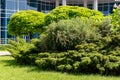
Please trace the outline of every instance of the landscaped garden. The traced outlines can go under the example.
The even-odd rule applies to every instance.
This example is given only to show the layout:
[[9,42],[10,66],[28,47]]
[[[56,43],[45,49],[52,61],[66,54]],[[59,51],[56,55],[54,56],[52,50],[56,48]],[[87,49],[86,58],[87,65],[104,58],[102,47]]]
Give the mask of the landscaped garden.
[[[13,62],[17,62],[13,66],[17,64],[18,63],[22,65],[26,65],[27,63],[27,66],[19,67],[20,68],[24,70],[24,68],[34,69],[29,71],[33,73],[35,72],[34,77],[36,74],[36,78],[41,78],[39,74],[47,74],[47,80],[49,77],[53,80],[51,75],[55,75],[54,80],[65,79],[67,80],[67,76],[68,76],[68,80],[72,80],[72,78],[74,78],[73,80],[82,79],[87,80],[96,79],[94,80],[99,80],[102,78],[106,80],[109,79],[114,80],[114,78],[116,78],[115,80],[120,77],[105,77],[99,76],[99,75],[110,76],[110,75],[115,76],[119,76],[120,74],[120,18],[120,8],[114,9],[112,14],[105,16],[100,12],[95,10],[91,10],[86,8],[75,6],[61,6],[54,9],[49,13],[48,14],[44,14],[44,13],[31,10],[24,11],[20,11],[17,13],[11,16],[8,26],[8,32],[12,35],[16,36],[16,37],[15,41],[11,40],[9,40],[9,44],[10,44],[7,50],[11,52],[11,56],[14,58],[8,57],[8,59],[12,59]],[[24,35],[29,35],[31,40],[27,42],[20,38]],[[36,38],[32,38],[32,34],[40,34],[40,37]],[[85,75],[77,75],[79,74],[87,74]],[[6,64],[8,62],[6,62],[2,64]],[[50,71],[54,71],[55,72],[50,72]],[[94,75],[96,74],[100,74],[98,75]],[[17,66],[14,67],[18,67],[18,65]],[[56,73],[59,72],[61,73]],[[60,77],[63,76],[62,78]]]

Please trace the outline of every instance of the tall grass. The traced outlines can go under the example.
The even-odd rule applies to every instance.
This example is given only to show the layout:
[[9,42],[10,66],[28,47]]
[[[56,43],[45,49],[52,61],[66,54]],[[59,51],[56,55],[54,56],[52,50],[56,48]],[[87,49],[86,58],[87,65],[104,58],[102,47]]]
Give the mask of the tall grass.
[[61,73],[50,71],[46,71],[40,70],[36,67],[34,66],[20,65],[17,63],[16,62],[11,56],[0,56],[0,80],[120,80],[120,77],[107,76],[93,75],[76,75],[65,73]]

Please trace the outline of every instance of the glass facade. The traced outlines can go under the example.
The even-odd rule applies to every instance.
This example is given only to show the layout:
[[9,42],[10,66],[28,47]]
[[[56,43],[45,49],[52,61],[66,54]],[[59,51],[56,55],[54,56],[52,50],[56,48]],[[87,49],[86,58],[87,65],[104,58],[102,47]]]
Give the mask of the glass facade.
[[47,13],[51,10],[55,8],[55,2],[51,2],[51,0],[44,0],[44,2],[40,0],[38,0],[38,11],[44,12]]
[[[7,25],[11,15],[19,11],[20,10],[28,10],[28,9],[41,11],[44,12],[48,12],[54,8],[55,8],[55,3],[52,3],[48,0],[50,2],[43,2],[39,0],[0,0],[0,44],[7,44],[8,40],[8,38],[16,39],[15,38],[15,37],[8,34]],[[25,38],[28,42],[29,40],[29,36],[25,36],[22,38]],[[35,34],[33,37],[36,36]]]
[[110,2],[106,3],[102,3],[98,5],[98,10],[104,13],[104,15],[109,15],[107,14],[112,13],[114,3],[108,3]]
[[[105,0],[97,0],[101,3],[98,4],[98,10],[102,12],[103,13],[105,14],[103,15],[107,15],[111,13],[113,9],[113,6],[115,2],[111,2],[110,0],[106,0],[106,2],[103,1]],[[70,4],[70,2],[66,4],[68,5],[75,6],[77,5],[78,6],[85,6],[83,4],[83,0],[82,3],[79,3],[74,0],[74,2],[73,0]],[[93,5],[93,0],[92,1],[92,2],[88,3],[87,2],[87,6],[89,9],[93,9]],[[89,1],[90,0],[88,0],[88,1]]]
[[[15,37],[8,34],[7,25],[11,15],[19,11],[20,10],[26,10],[30,9],[40,11],[46,13],[47,13],[53,9],[55,8],[55,0],[0,0],[0,44],[7,44],[8,38],[10,38],[14,39]],[[114,3],[113,2],[111,3],[110,4],[109,0],[107,1],[109,2],[105,3],[104,4],[104,0],[102,0],[103,2],[101,2],[98,6],[98,10],[102,11],[105,15],[106,15],[112,12],[113,7]],[[66,4],[69,5],[75,6],[75,5],[79,6],[83,6],[83,3],[75,3],[74,0],[70,0],[74,2],[68,3]],[[88,8],[92,9],[93,8],[93,4],[89,4],[88,2]],[[27,36],[22,37],[25,38],[28,42],[29,40],[29,36],[25,37]],[[62,0],[58,0],[60,1],[59,4],[60,5],[62,5]]]

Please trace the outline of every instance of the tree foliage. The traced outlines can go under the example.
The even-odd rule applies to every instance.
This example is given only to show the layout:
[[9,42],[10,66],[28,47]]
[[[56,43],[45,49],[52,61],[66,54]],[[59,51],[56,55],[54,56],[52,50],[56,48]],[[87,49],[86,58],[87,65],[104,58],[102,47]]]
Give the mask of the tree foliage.
[[113,10],[112,19],[112,25],[114,30],[120,30],[120,8],[119,7]]
[[45,35],[41,35],[40,40],[41,41],[36,44],[39,45],[39,49],[44,49],[41,51],[46,51],[44,50],[50,51],[48,50],[55,51],[66,51],[70,49],[74,49],[74,47],[78,44],[83,42],[88,39],[95,38],[96,38],[99,36],[96,34],[97,32],[96,24],[93,24],[96,22],[92,19],[84,18],[79,19],[81,18],[76,18],[74,19],[75,18],[68,20],[62,20],[56,23],[55,22],[49,25],[45,33]]
[[28,43],[24,40],[18,37],[17,36],[16,41],[10,40],[9,39],[9,44],[10,44],[8,48],[7,46],[7,50],[11,53],[12,58],[13,56],[17,62],[24,64],[34,64],[34,55],[35,57],[37,53],[36,50],[36,46],[35,48],[34,44],[30,43]]
[[67,19],[69,19],[77,17],[84,17],[91,18],[99,20],[103,18],[103,14],[100,12],[95,10],[91,10],[87,8],[75,6],[60,6],[54,9],[47,15],[45,19],[47,25],[48,24],[49,24],[54,21],[57,22],[60,20]]
[[22,10],[24,11],[20,11],[17,13],[13,14],[10,18],[10,20],[8,26],[8,32],[11,34],[16,36],[21,35],[27,35],[41,31],[43,31],[44,21],[45,14],[44,13],[31,10]]

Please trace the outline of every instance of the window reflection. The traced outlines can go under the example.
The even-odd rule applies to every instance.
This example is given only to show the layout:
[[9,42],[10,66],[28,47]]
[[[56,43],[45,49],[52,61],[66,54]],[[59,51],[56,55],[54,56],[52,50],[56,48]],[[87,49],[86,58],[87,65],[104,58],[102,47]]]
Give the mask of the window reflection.
[[27,8],[27,2],[19,2],[19,10],[26,10]]
[[5,26],[5,18],[1,18],[1,27],[4,26]]
[[5,31],[1,31],[1,38],[5,38]]
[[15,10],[14,9],[15,5],[14,1],[7,1],[6,5],[8,10],[9,9]]
[[1,9],[5,9],[5,0],[1,0]]
[[45,2],[39,0],[38,3],[38,11],[45,12],[46,13],[55,8],[55,3],[51,2],[47,2],[43,1]]

